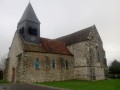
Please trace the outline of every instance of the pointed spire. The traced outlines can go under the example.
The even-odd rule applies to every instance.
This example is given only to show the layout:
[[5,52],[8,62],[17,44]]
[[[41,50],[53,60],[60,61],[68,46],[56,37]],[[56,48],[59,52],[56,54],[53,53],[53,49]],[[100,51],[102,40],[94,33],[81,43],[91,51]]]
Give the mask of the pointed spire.
[[40,24],[40,22],[37,17],[34,11],[30,2],[29,3],[22,16],[22,17],[18,23],[19,24],[23,22],[24,21],[29,21]]

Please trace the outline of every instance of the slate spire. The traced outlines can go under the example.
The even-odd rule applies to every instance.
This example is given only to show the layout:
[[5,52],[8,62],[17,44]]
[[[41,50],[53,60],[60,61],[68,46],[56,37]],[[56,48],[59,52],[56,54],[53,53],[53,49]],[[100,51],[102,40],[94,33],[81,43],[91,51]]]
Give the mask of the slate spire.
[[25,42],[36,44],[39,44],[40,42],[40,22],[37,17],[34,11],[30,2],[29,3],[26,8],[19,22],[18,21],[17,29],[23,38]]
[[37,17],[30,2],[29,3],[24,12],[22,16],[22,17],[18,23],[18,25],[23,22],[26,21],[30,21],[35,23],[40,24],[40,22]]

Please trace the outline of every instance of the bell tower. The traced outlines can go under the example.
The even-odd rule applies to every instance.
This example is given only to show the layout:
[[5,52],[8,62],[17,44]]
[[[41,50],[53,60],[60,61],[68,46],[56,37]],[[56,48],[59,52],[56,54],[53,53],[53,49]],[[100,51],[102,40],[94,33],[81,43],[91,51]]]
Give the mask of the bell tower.
[[37,17],[32,7],[31,3],[29,3],[24,12],[19,22],[18,23],[17,29],[22,37],[23,37],[24,41],[29,43],[38,44],[40,43],[40,22]]

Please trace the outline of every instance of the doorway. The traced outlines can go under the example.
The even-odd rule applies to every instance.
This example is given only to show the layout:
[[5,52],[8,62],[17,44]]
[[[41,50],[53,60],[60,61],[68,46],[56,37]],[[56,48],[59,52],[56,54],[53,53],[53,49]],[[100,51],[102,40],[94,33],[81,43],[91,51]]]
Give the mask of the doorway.
[[16,81],[15,80],[15,68],[13,68],[12,71],[12,82]]

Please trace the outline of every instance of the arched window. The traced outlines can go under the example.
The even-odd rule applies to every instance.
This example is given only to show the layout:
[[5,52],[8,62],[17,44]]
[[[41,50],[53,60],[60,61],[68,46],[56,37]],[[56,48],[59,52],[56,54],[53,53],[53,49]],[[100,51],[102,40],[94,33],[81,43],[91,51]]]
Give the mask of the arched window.
[[37,34],[37,28],[32,28],[30,25],[28,28],[28,34],[35,36],[37,36],[38,32]]
[[37,28],[33,28],[34,35],[37,36],[38,35]]
[[20,28],[19,32],[20,34],[24,34],[24,27]]
[[50,63],[49,62],[49,57],[47,55],[46,57],[46,63],[45,61],[46,65],[45,66],[48,71],[49,69],[50,64],[49,66]]
[[35,70],[39,70],[40,68],[40,62],[39,58],[36,58],[34,65],[35,66]]
[[100,55],[98,46],[96,46],[96,52],[97,60],[100,61]]
[[52,68],[55,69],[55,60],[53,59],[51,63]]
[[65,68],[65,61],[61,56],[60,58],[61,68]]
[[66,59],[66,69],[69,69],[68,65],[68,61]]

